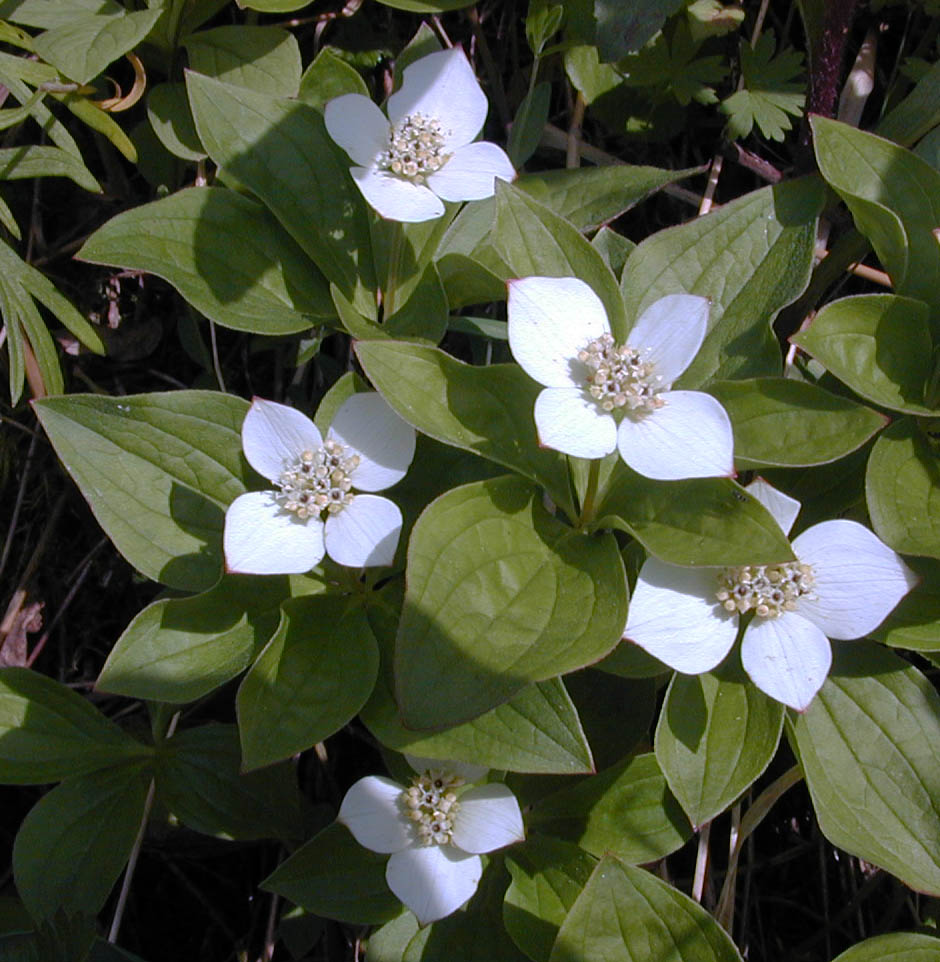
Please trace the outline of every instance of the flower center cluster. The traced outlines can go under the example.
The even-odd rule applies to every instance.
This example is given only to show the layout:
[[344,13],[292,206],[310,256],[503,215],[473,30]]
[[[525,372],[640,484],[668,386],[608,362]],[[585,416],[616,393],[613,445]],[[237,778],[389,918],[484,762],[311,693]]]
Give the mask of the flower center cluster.
[[414,180],[419,180],[436,171],[446,162],[448,156],[444,153],[445,143],[445,132],[440,122],[434,118],[420,113],[415,113],[405,117],[390,132],[388,148],[379,159],[380,166],[398,175]]
[[627,408],[631,411],[651,411],[663,406],[666,402],[657,396],[657,392],[663,388],[652,364],[643,360],[641,352],[629,346],[616,344],[610,334],[606,333],[587,344],[578,354],[578,359],[591,370],[586,379],[588,391],[604,411],[612,411],[616,408]]
[[814,575],[810,565],[797,561],[773,565],[756,565],[726,568],[718,576],[719,588],[715,595],[726,610],[742,614],[752,609],[760,618],[777,618],[786,612],[796,610],[799,598],[813,595]]
[[401,792],[401,803],[407,817],[414,823],[418,839],[423,845],[445,845],[452,841],[454,821],[459,805],[454,789],[459,787],[465,782],[460,776],[441,770],[430,770],[421,775],[415,776],[410,787]]
[[276,496],[282,507],[294,513],[302,520],[324,513],[335,514],[353,502],[351,472],[360,464],[360,457],[350,452],[345,445],[332,439],[326,441],[317,451],[305,450],[297,461],[286,469],[275,483],[280,489]]

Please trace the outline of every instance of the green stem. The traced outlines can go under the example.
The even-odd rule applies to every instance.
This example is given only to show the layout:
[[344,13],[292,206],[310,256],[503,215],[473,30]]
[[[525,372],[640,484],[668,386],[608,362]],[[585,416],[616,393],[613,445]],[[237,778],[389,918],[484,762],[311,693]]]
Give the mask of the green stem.
[[391,248],[389,258],[386,288],[383,293],[383,318],[386,322],[394,313],[396,308],[395,303],[404,245],[403,225],[397,222],[393,225]]
[[582,504],[580,516],[578,522],[578,527],[582,528],[594,518],[596,496],[598,488],[600,468],[600,460],[596,459],[591,462],[588,479],[587,488]]

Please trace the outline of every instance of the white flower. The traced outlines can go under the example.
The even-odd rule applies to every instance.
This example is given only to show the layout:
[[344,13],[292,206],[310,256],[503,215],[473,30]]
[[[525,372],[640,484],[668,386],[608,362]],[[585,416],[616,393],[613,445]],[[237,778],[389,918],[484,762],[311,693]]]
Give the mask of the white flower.
[[370,99],[360,94],[345,94],[326,104],[325,121],[329,134],[359,166],[351,167],[352,176],[368,203],[382,216],[395,221],[418,222],[440,217],[444,212],[443,201],[479,200],[495,194],[495,178],[511,181],[516,174],[506,152],[490,142],[472,142],[482,128],[488,109],[487,100],[462,49],[455,48],[425,56],[404,69],[402,86],[387,101],[388,119]]
[[403,477],[415,453],[415,430],[396,415],[377,392],[355,393],[340,406],[325,441],[312,421],[294,408],[255,398],[243,422],[242,441],[246,459],[253,468],[276,485],[277,490],[245,493],[234,500],[225,515],[224,550],[227,571],[254,574],[305,573],[327,554],[338,563],[352,567],[387,565],[393,561],[402,523],[401,511],[388,498],[356,492],[385,490]]
[[628,466],[646,477],[663,480],[733,475],[733,436],[729,418],[719,402],[703,392],[669,390],[673,382],[686,370],[700,348],[706,332],[709,301],[699,296],[680,294],[660,298],[640,316],[623,346],[615,344],[603,304],[588,284],[574,278],[530,277],[509,282],[508,311],[508,337],[514,358],[531,377],[546,387],[537,398],[534,413],[540,444],[573,456],[592,459],[604,457],[616,448]]
[[485,784],[460,791],[465,782],[480,779],[488,770],[476,766],[414,758],[407,759],[418,773],[407,788],[384,776],[367,776],[354,784],[343,799],[338,817],[361,845],[375,852],[392,854],[386,868],[386,880],[392,892],[411,909],[422,926],[449,915],[465,903],[475,893],[482,874],[481,855],[525,839],[522,815],[516,798],[504,784]]
[[[688,675],[709,671],[723,660],[737,638],[740,614],[754,613],[744,632],[741,655],[744,668],[756,686],[775,699],[801,712],[808,706],[828,675],[832,655],[829,638],[844,640],[860,638],[874,630],[918,580],[901,558],[861,524],[848,520],[831,520],[812,526],[795,538],[792,545],[797,561],[775,565],[728,568],[681,568],[650,557],[642,566],[630,604],[625,637],[671,667]],[[784,532],[788,534],[800,509],[800,503],[758,479],[746,488],[769,510]]]

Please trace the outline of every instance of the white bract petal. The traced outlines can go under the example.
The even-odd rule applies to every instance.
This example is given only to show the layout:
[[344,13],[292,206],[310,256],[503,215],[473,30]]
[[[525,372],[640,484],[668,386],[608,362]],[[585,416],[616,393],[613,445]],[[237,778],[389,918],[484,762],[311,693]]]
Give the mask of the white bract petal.
[[830,637],[842,640],[859,638],[873,631],[917,582],[917,576],[904,563],[899,555],[882,542],[864,526],[850,520],[838,519],[817,524],[799,535],[793,542],[793,549],[800,561],[812,566],[815,580],[815,593],[801,602],[799,611]]
[[739,619],[719,605],[716,596],[718,587],[715,570],[706,568],[686,568],[672,565],[650,557],[641,568],[630,602],[624,636],[670,667],[687,674],[696,674],[710,670],[722,662],[736,640]]
[[592,341],[610,332],[606,311],[600,299],[586,283],[574,278],[529,277],[508,282],[508,335],[511,350],[516,361],[530,377],[547,387],[575,387],[583,391],[589,370],[577,355]]
[[347,791],[340,808],[337,820],[346,826],[362,846],[375,852],[390,853],[401,851],[416,842],[412,823],[403,813],[400,801],[404,787],[384,776],[368,776],[359,780]]
[[761,478],[757,478],[746,486],[745,490],[764,506],[777,522],[783,532],[788,535],[800,511],[801,503],[797,500],[780,491]]
[[537,397],[534,410],[534,417],[540,444],[575,457],[594,459],[604,457],[615,449],[617,441],[617,428],[612,416],[598,408],[595,402],[581,391],[574,388],[546,388]]
[[459,797],[459,808],[454,819],[453,844],[463,851],[473,853],[488,853],[523,840],[525,835],[521,811],[517,800],[509,788],[503,784],[493,783],[471,788]]
[[404,69],[402,87],[389,97],[387,107],[389,118],[393,127],[409,116],[417,114],[434,118],[441,123],[446,146],[450,152],[473,141],[482,128],[488,111],[487,100],[462,49],[457,47],[425,56]]
[[439,217],[444,213],[444,204],[428,187],[399,177],[387,171],[374,168],[353,167],[350,172],[359,189],[369,204],[384,218],[409,223],[421,222]]
[[627,338],[627,345],[641,351],[644,359],[652,364],[664,387],[669,387],[688,367],[698,352],[706,334],[709,309],[709,301],[703,297],[685,294],[677,294],[663,297],[653,303],[642,313]]
[[443,202],[481,199],[494,195],[496,178],[512,180],[516,174],[506,153],[491,143],[471,143],[484,125],[488,103],[462,50],[456,48],[422,57],[404,70],[402,87],[388,99],[388,121],[375,105],[359,94],[346,94],[326,104],[325,119],[328,132],[359,166],[351,168],[351,175],[368,203],[385,219],[416,223],[439,217],[445,212]]
[[743,667],[756,686],[773,698],[799,711],[805,710],[824,682],[831,665],[831,646],[823,631],[796,612],[787,612],[777,618],[755,618],[745,632],[741,653]]
[[420,925],[425,926],[452,913],[470,899],[476,891],[482,874],[482,863],[479,855],[465,853],[449,845],[441,846],[432,845],[404,849],[391,855],[386,868],[386,879],[390,889],[416,916]]
[[733,435],[730,421],[722,405],[708,394],[692,391],[668,391],[656,396],[663,402],[661,407],[638,414],[626,413],[618,428],[617,447],[625,463],[640,474],[656,480],[678,480],[690,478],[732,476],[734,472],[733,459]]
[[380,109],[368,98],[360,94],[347,94],[334,99],[327,103],[324,112],[325,125],[331,137],[356,163],[367,167],[374,166],[389,144],[390,124]]
[[226,511],[223,541],[226,570],[233,573],[256,574],[301,574],[311,570],[324,556],[323,524],[317,517],[302,521],[293,513],[283,510],[272,491],[259,491],[239,495]]
[[353,394],[338,409],[327,435],[334,437],[355,451],[359,457],[359,464],[349,473],[356,490],[372,492],[391,487],[405,475],[414,456],[416,441],[416,431],[394,412],[379,393],[372,391]]
[[402,524],[401,510],[390,500],[381,496],[357,493],[349,505],[339,512],[328,516],[325,523],[325,550],[333,560],[340,564],[351,567],[380,566],[392,564],[399,540]]
[[491,142],[481,141],[458,148],[440,169],[428,175],[426,181],[428,187],[442,200],[455,202],[488,198],[495,193],[495,178],[511,182],[517,175],[508,156],[501,148]]
[[251,467],[270,480],[278,480],[282,472],[306,450],[315,450],[322,445],[322,436],[312,421],[300,411],[278,403],[255,398],[242,424],[242,442],[245,455]]

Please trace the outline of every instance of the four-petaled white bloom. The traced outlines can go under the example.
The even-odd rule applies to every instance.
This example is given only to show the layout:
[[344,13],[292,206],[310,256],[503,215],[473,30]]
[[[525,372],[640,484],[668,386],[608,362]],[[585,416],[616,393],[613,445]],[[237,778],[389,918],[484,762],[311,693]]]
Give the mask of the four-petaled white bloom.
[[338,817],[361,845],[377,853],[390,853],[385,876],[391,891],[413,912],[422,926],[449,915],[465,903],[475,893],[482,874],[481,855],[525,839],[522,815],[515,796],[503,783],[484,784],[460,791],[465,782],[479,780],[488,770],[476,766],[408,757],[418,774],[407,788],[384,776],[367,776],[354,784],[343,799]]
[[[802,712],[808,706],[827,677],[832,658],[829,638],[848,640],[863,637],[875,629],[919,579],[897,554],[860,523],[839,519],[818,523],[797,536],[791,545],[798,561],[772,565],[753,565],[730,568],[682,568],[650,557],[642,566],[630,604],[625,637],[674,669],[687,674],[707,673],[724,659],[737,637],[739,615],[754,613],[744,633],[741,654],[743,667],[756,686],[778,701]],[[799,511],[800,503],[758,479],[747,488],[770,512],[785,533],[789,533]]]
[[479,200],[495,194],[495,178],[511,181],[516,175],[511,162],[503,150],[491,142],[473,142],[482,128],[488,109],[487,100],[462,49],[455,48],[425,56],[404,69],[402,86],[387,101],[388,119],[370,99],[360,94],[347,94],[330,101],[325,108],[325,124],[330,135],[359,166],[351,167],[352,176],[368,203],[382,216],[395,221],[418,222],[440,217],[444,212],[443,201]]
[[392,564],[403,519],[398,507],[387,498],[357,491],[373,492],[390,487],[404,476],[415,453],[416,431],[396,415],[377,392],[355,393],[339,407],[325,441],[312,420],[292,407],[255,398],[243,422],[242,439],[245,457],[253,468],[276,485],[277,490],[243,493],[229,507],[225,517],[224,549],[227,571],[254,574],[306,573],[328,553],[335,562],[352,567]]
[[733,475],[733,434],[727,414],[719,402],[703,392],[669,389],[694,359],[705,337],[709,302],[703,297],[679,294],[659,298],[639,318],[622,346],[614,342],[604,304],[587,284],[575,278],[529,277],[509,282],[508,333],[512,354],[528,375],[545,386],[535,403],[535,418],[540,444],[579,458],[602,458],[617,449],[628,467],[651,479],[666,480]]

